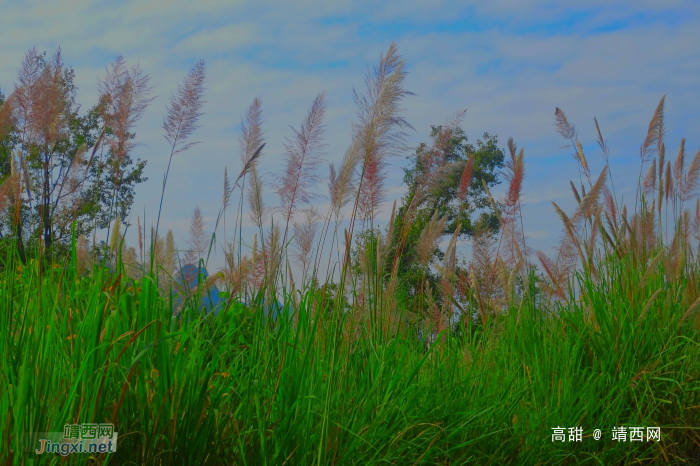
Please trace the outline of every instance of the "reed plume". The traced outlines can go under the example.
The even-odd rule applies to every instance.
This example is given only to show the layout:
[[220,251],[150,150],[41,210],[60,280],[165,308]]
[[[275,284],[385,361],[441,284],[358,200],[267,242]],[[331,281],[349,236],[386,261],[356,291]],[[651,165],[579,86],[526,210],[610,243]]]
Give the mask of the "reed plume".
[[[354,207],[354,215],[360,206],[364,206],[364,218],[372,217],[377,207],[376,201],[383,199],[383,181],[386,175],[383,169],[386,158],[396,154],[404,149],[404,139],[406,134],[402,129],[414,129],[400,114],[402,110],[400,103],[403,98],[414,94],[404,89],[403,85],[406,75],[404,59],[399,55],[397,45],[392,42],[386,53],[382,55],[378,64],[372,71],[368,71],[365,81],[366,91],[365,95],[360,95],[353,88],[353,98],[356,105],[356,115],[357,121],[353,123],[353,142],[344,162],[341,174],[346,170],[352,173],[357,165],[361,162],[358,184],[359,188]],[[368,174],[370,178],[367,184],[365,178]],[[349,187],[351,183],[344,183],[344,187]]]
[[264,186],[264,182],[258,173],[256,164],[252,164],[250,170],[250,183],[248,189],[248,198],[250,210],[249,213],[251,219],[257,227],[261,229],[266,220],[267,209],[264,204],[262,194]]
[[326,107],[325,95],[322,91],[314,100],[308,113],[299,130],[292,128],[294,135],[292,140],[286,139],[285,143],[286,157],[286,167],[284,172],[279,178],[279,187],[277,191],[281,201],[281,206],[286,223],[282,242],[285,244],[290,220],[293,218],[297,204],[306,204],[317,196],[311,190],[318,182],[317,168],[321,162],[324,148],[323,137],[324,126],[323,121]]
[[36,90],[38,81],[43,69],[41,55],[37,52],[36,48],[32,48],[24,55],[18,75],[18,81],[13,92],[4,106],[9,111],[13,111],[12,120],[21,136],[21,141],[25,144],[34,140],[33,130],[38,126],[33,121],[36,113],[38,96]]
[[684,168],[685,164],[685,138],[682,138],[680,144],[679,150],[674,164],[673,170],[673,174],[679,197],[683,197],[685,190],[684,184],[685,184]]
[[226,237],[226,211],[230,203],[230,197],[233,191],[228,175],[227,166],[224,167],[223,184],[222,200],[223,222],[223,242],[225,246],[227,244]]
[[177,267],[176,246],[172,230],[169,229],[166,235],[165,248],[164,255],[164,259],[161,265],[165,271],[169,274],[173,274],[176,270]]
[[107,69],[105,77],[97,87],[100,94],[100,109],[106,125],[110,129],[113,136],[109,141],[110,148],[119,161],[131,151],[136,144],[133,139],[133,128],[155,98],[151,96],[154,87],[149,85],[150,77],[141,69],[139,63],[128,69],[122,56],[118,56],[114,62]]
[[647,156],[654,150],[658,153],[660,148],[663,144],[663,138],[665,134],[664,117],[665,94],[661,99],[649,124],[647,135],[644,142],[641,147],[640,156],[643,164],[647,160]]
[[295,256],[301,265],[302,271],[302,283],[305,283],[308,269],[311,251],[313,247],[314,240],[316,233],[316,225],[319,215],[315,207],[306,209],[303,222],[294,222],[294,241],[297,250]]
[[121,230],[121,219],[118,215],[114,222],[114,226],[112,232],[112,236],[110,240],[110,251],[112,255],[115,259],[118,258],[121,253],[121,249],[122,245],[121,243],[122,239]]
[[184,260],[185,264],[198,264],[199,260],[207,249],[207,243],[204,222],[199,206],[197,205],[194,210],[189,229],[189,241],[188,239],[189,248],[186,253]]
[[700,178],[700,150],[698,150],[688,168],[683,185],[683,192],[682,190],[683,201],[687,201],[693,197],[698,195],[698,190]]
[[240,158],[242,167],[246,167],[258,148],[264,143],[262,128],[262,101],[260,97],[255,97],[248,109],[245,118],[241,123],[241,134],[239,138],[239,143],[241,150]]
[[0,139],[5,138],[17,124],[15,113],[15,103],[16,97],[13,92],[4,103],[0,104]]
[[473,169],[475,158],[474,154],[472,154],[466,163],[459,182],[457,195],[460,202],[460,213],[464,208],[465,204],[467,195],[473,178]]
[[437,210],[431,218],[422,231],[418,243],[417,248],[419,264],[425,267],[429,264],[435,250],[437,241],[444,233],[447,217],[443,216],[439,218]]
[[656,158],[654,158],[644,178],[643,184],[644,188],[643,191],[645,195],[649,195],[654,193],[656,189],[656,175],[657,171],[656,162]]
[[570,124],[564,112],[556,106],[555,111],[555,124],[556,130],[564,139],[573,140],[577,138],[577,134],[574,125]]
[[[241,192],[237,216],[241,217],[246,175],[250,174],[251,182],[248,188],[247,197],[250,208],[249,214],[254,223],[261,229],[265,221],[266,210],[262,198],[262,191],[264,187],[264,183],[257,170],[257,161],[262,154],[265,143],[263,139],[262,124],[262,100],[257,96],[248,108],[245,118],[241,123],[241,133],[239,137],[240,155],[242,169],[234,183],[236,185],[242,179]],[[243,219],[237,218],[237,224],[240,219],[239,233]],[[239,244],[239,257],[241,256]]]
[[171,94],[169,103],[166,107],[166,113],[163,119],[162,129],[166,132],[164,136],[171,148],[168,164],[164,176],[161,197],[156,225],[156,235],[158,230],[166,184],[173,155],[186,150],[199,142],[188,142],[195,131],[200,127],[198,123],[202,114],[202,107],[205,102],[203,98],[205,77],[205,62],[201,60],[194,64],[182,82],[178,85],[176,93]]

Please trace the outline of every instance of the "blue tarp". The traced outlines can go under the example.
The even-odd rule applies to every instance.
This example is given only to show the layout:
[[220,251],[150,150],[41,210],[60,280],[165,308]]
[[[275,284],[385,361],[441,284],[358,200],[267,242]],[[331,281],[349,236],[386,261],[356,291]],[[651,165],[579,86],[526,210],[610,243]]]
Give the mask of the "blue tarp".
[[[198,267],[193,264],[184,265],[176,278],[180,289],[186,282],[190,293],[195,293],[198,284],[204,285],[209,275],[205,267],[201,266]],[[210,285],[202,287],[199,311],[208,313],[213,311],[213,315],[218,315],[218,313],[226,304],[226,300],[219,297],[219,289],[214,285]],[[272,319],[275,323],[280,316],[287,316],[291,315],[291,309],[289,305],[285,306],[280,302],[276,301],[270,305],[264,305],[264,298],[261,303],[265,313],[265,319]],[[176,309],[179,309],[182,304],[182,297],[176,294]],[[245,302],[239,303],[245,306]]]
[[[186,282],[190,293],[195,293],[198,284],[204,285],[209,275],[205,267],[191,264],[184,265],[176,278],[179,286],[184,287]],[[214,285],[202,286],[200,305],[199,306],[200,311],[209,312],[213,311],[215,315],[219,313],[220,308],[224,303],[219,297],[219,289]],[[177,309],[182,305],[182,296],[176,295]]]

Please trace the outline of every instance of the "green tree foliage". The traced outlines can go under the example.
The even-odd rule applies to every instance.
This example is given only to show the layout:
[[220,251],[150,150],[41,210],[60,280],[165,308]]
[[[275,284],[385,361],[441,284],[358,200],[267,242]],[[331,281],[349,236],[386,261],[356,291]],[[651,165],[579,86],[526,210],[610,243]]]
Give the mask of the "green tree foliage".
[[[407,194],[403,197],[394,222],[392,259],[398,255],[399,299],[410,308],[414,308],[416,295],[420,294],[425,283],[432,284],[435,291],[438,278],[430,268],[430,263],[444,260],[444,252],[436,245],[421,245],[430,249],[427,254],[427,264],[418,259],[422,232],[429,226],[439,226],[443,230],[437,233],[437,239],[454,233],[459,226],[459,237],[472,237],[480,228],[497,232],[499,228],[498,218],[484,184],[490,187],[500,183],[497,172],[504,164],[504,151],[498,147],[498,136],[486,133],[474,145],[469,143],[466,134],[459,125],[463,113],[459,113],[452,121],[444,125],[432,126],[431,144],[421,143],[414,153],[407,157],[411,164],[404,170],[404,181],[408,188]],[[393,260],[389,260],[387,266],[393,266]]]
[[[116,218],[127,218],[132,204],[135,185],[146,180],[142,173],[146,162],[132,159],[129,154],[134,145],[133,125],[150,101],[148,79],[137,66],[127,70],[121,57],[107,71],[107,76],[101,85],[99,102],[82,115],[77,103],[73,69],[63,65],[59,50],[51,59],[33,49],[25,55],[14,91],[7,99],[0,98],[0,159],[0,181],[3,185],[0,218],[0,233],[4,239],[14,238],[23,257],[25,245],[33,249],[42,244],[46,253],[61,254],[69,247],[73,223],[77,235],[89,236],[92,231],[108,227]],[[7,186],[9,182],[18,186]]]

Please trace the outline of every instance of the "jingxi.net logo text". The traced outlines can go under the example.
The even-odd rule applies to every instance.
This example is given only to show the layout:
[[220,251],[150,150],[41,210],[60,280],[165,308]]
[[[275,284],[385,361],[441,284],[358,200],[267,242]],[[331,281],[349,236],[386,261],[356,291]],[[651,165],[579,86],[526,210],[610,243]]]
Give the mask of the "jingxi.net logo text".
[[63,433],[57,432],[37,433],[31,434],[31,449],[36,454],[55,453],[64,456],[74,453],[112,453],[116,452],[118,433],[114,431],[114,424],[91,424],[65,424]]

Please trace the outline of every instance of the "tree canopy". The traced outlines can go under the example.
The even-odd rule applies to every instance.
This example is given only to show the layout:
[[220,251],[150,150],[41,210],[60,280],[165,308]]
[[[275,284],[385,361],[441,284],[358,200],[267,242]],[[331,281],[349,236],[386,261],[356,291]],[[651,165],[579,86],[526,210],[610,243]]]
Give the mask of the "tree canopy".
[[[430,264],[443,259],[445,254],[438,244],[441,237],[454,234],[459,227],[459,237],[472,237],[480,228],[496,232],[499,227],[499,221],[492,202],[484,186],[491,187],[499,183],[498,170],[503,167],[505,155],[503,150],[498,147],[498,136],[485,133],[475,144],[468,143],[468,137],[460,126],[462,112],[445,125],[432,126],[430,143],[422,143],[406,158],[411,162],[404,170],[404,181],[409,189],[396,213],[393,229],[394,238],[392,256],[398,255],[399,279],[399,296],[410,303],[423,282],[437,283],[437,276],[430,270]],[[431,228],[439,230],[432,232],[432,236],[424,234]],[[402,251],[396,251],[396,245],[402,245]]]
[[150,102],[148,78],[137,65],[127,69],[120,56],[107,71],[107,75],[100,85],[100,100],[82,116],[77,102],[73,68],[64,66],[59,49],[50,59],[32,49],[25,55],[14,91],[6,98],[0,96],[0,231],[3,239],[14,238],[22,258],[25,246],[34,247],[42,245],[47,252],[58,253],[69,245],[73,224],[77,235],[89,236],[91,231],[108,227],[116,218],[127,219],[133,200],[135,185],[146,180],[142,173],[146,162],[132,159],[130,153],[135,144],[133,126]]

